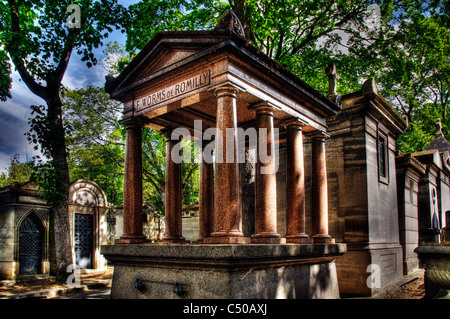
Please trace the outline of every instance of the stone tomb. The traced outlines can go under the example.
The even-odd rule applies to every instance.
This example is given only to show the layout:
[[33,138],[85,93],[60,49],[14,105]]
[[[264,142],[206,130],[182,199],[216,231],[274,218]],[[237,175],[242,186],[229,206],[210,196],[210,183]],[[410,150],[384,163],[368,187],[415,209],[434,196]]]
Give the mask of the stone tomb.
[[[45,277],[56,273],[55,248],[56,244],[53,239],[53,225],[50,215],[50,209],[39,194],[37,187],[32,181],[23,183],[15,183],[6,187],[0,188],[0,279],[15,280],[24,280],[35,277]],[[105,194],[98,185],[93,182],[85,180],[78,180],[70,184],[69,193],[69,219],[71,235],[71,242],[74,261],[78,267],[85,269],[106,269],[106,261],[100,253],[100,245],[107,244],[107,230],[106,215],[109,208]]]
[[[111,297],[116,298],[317,298],[339,298],[335,261],[346,249],[345,244],[336,244],[328,233],[328,203],[325,140],[327,136],[326,118],[339,112],[339,106],[319,93],[250,45],[245,40],[242,26],[235,15],[229,11],[212,31],[159,32],[117,78],[107,78],[106,90],[112,98],[124,103],[123,124],[126,128],[126,148],[124,202],[124,232],[114,245],[102,247],[102,253],[115,267]],[[141,129],[145,126],[160,130],[167,138],[165,221],[165,235],[159,243],[149,245],[142,234],[142,180]],[[200,169],[200,199],[199,238],[193,243],[187,243],[182,232],[182,220],[180,164],[176,156],[181,134],[183,138],[197,140],[203,148]],[[241,151],[254,147],[267,157],[257,156],[256,167],[254,233],[247,237],[242,230],[242,206],[239,161]],[[287,235],[277,233],[276,143],[286,144],[287,152],[286,221]],[[305,232],[303,137],[311,140],[311,159],[312,231],[308,236]],[[244,130],[254,128],[258,138],[239,134]],[[207,159],[214,147],[215,163]]]

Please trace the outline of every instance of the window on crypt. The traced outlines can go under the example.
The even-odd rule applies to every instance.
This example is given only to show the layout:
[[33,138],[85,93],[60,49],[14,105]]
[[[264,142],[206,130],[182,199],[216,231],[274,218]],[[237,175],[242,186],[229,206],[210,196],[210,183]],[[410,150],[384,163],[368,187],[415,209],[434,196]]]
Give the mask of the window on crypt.
[[379,131],[378,134],[377,146],[378,164],[378,169],[379,181],[386,183],[390,182],[389,181],[388,176],[388,140],[387,135],[382,132]]

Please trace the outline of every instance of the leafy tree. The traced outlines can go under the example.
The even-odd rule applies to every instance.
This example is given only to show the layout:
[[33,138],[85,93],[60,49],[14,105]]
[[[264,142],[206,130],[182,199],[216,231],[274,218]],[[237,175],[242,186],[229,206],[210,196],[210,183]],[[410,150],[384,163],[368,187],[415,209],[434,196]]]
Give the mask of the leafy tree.
[[[143,147],[143,169],[144,191],[144,200],[151,202],[159,213],[164,213],[165,197],[165,175],[166,153],[166,139],[157,131],[152,129],[144,128],[142,141]],[[194,146],[194,142],[186,141],[182,141],[183,145],[182,149],[190,152],[191,157],[187,163],[183,162],[181,164],[182,187],[183,193],[183,204],[189,204],[198,201],[199,183],[198,185],[199,171],[199,164],[194,161],[195,155],[199,150]]]
[[449,20],[450,5],[448,1],[420,1],[416,0],[398,1],[355,1],[231,0],[227,2],[198,0],[188,1],[155,1],[143,0],[130,7],[130,23],[127,29],[127,52],[138,52],[157,31],[168,30],[212,29],[224,12],[231,9],[237,14],[244,28],[247,41],[300,77],[325,95],[327,91],[327,80],[323,70],[331,62],[336,62],[340,76],[338,91],[343,94],[360,89],[363,80],[372,77],[376,78],[381,93],[403,114],[407,116],[410,123],[415,123],[414,111],[431,102],[442,112],[439,116],[445,123],[450,100],[449,79]]
[[45,107],[35,107],[36,119],[31,123],[34,130],[29,136],[31,141],[39,142],[43,152],[50,160],[45,164],[45,176],[50,178],[55,196],[52,199],[52,213],[54,221],[56,248],[57,280],[62,281],[68,276],[67,267],[73,263],[70,241],[67,200],[70,181],[66,157],[65,132],[62,119],[62,102],[59,94],[61,83],[73,51],[76,50],[88,67],[98,63],[93,52],[113,30],[122,24],[121,17],[125,16],[122,6],[117,5],[117,0],[80,0],[75,3],[81,8],[77,17],[77,10],[66,12],[71,1],[49,0],[9,0],[0,2],[0,15],[2,23],[0,25],[0,64],[2,72],[0,76],[1,88],[0,93],[3,99],[10,97],[9,86],[11,79],[7,64],[10,60],[24,82],[32,93],[42,98],[46,103]]
[[[393,3],[381,1],[379,25],[376,29],[366,22],[371,13],[367,8],[373,1],[305,1],[283,0],[279,1],[263,0],[228,0],[230,2],[197,0],[189,1],[176,0],[168,1],[155,1],[143,0],[138,3],[130,6],[130,22],[127,31],[127,52],[139,51],[156,32],[166,30],[187,30],[212,29],[223,14],[231,9],[237,14],[244,28],[247,40],[267,55],[292,71],[315,88],[324,93],[327,91],[327,80],[323,70],[331,62],[337,63],[341,77],[340,82],[341,93],[346,93],[359,88],[360,77],[368,77],[374,74],[371,55],[376,53],[372,51],[367,52],[368,44],[377,41],[386,40],[386,36],[393,27],[390,23],[392,19]],[[364,59],[359,59],[360,54],[364,54]]]
[[22,183],[30,180],[30,178],[33,172],[34,165],[34,161],[22,162],[20,160],[20,154],[15,154],[11,157],[9,166],[7,168],[7,173],[2,173],[0,176],[0,188],[15,183]]
[[62,95],[64,122],[66,129],[66,143],[68,150],[68,163],[71,181],[82,178],[94,181],[102,188],[110,202],[117,204],[122,203],[124,147],[122,127],[119,123],[122,107],[120,103],[109,98],[102,88],[89,86],[85,88],[72,90],[64,89]]
[[[103,88],[91,87],[72,90],[64,89],[62,95],[64,119],[64,124],[66,128],[66,142],[69,153],[68,162],[71,180],[82,178],[92,180],[98,184],[105,192],[109,200],[116,205],[122,203],[123,197],[124,154],[125,148],[125,129],[118,123],[121,116],[122,105],[110,98]],[[144,128],[142,134],[143,160],[143,176],[144,200],[152,204],[160,214],[164,214],[165,186],[166,141],[157,130]],[[191,153],[193,163],[182,163],[183,193],[184,204],[198,200],[198,183],[195,178],[198,174],[198,164],[193,161],[194,153]],[[190,142],[186,147],[193,147]]]

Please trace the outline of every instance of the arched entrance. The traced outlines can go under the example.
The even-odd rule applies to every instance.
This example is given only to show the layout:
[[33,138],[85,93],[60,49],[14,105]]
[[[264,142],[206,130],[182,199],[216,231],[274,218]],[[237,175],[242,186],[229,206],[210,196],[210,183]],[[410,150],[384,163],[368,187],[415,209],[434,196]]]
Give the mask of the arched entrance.
[[44,230],[38,218],[33,214],[29,214],[22,222],[19,228],[19,273],[22,275],[38,274],[42,272],[42,258],[43,248]]
[[104,193],[98,185],[91,181],[83,180],[77,180],[71,184],[69,194],[69,210],[73,239],[74,259],[78,268],[85,269],[101,269],[106,267],[106,262],[100,254],[100,245],[105,244],[107,239],[106,218],[106,214],[108,209],[106,197]]
[[85,214],[81,214],[75,213],[75,231],[74,235],[75,249],[75,258],[77,266],[82,269],[87,269],[92,268],[93,242],[93,215]]

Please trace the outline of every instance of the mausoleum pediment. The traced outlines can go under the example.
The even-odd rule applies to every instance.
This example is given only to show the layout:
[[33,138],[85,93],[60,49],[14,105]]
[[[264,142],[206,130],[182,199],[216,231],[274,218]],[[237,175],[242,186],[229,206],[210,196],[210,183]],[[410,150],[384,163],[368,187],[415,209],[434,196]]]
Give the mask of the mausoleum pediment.
[[118,77],[106,84],[106,90],[110,92],[114,91],[117,95],[126,90],[132,89],[185,64],[199,58],[202,52],[222,41],[224,38],[212,36],[209,32],[160,32],[150,41],[125,69]]

